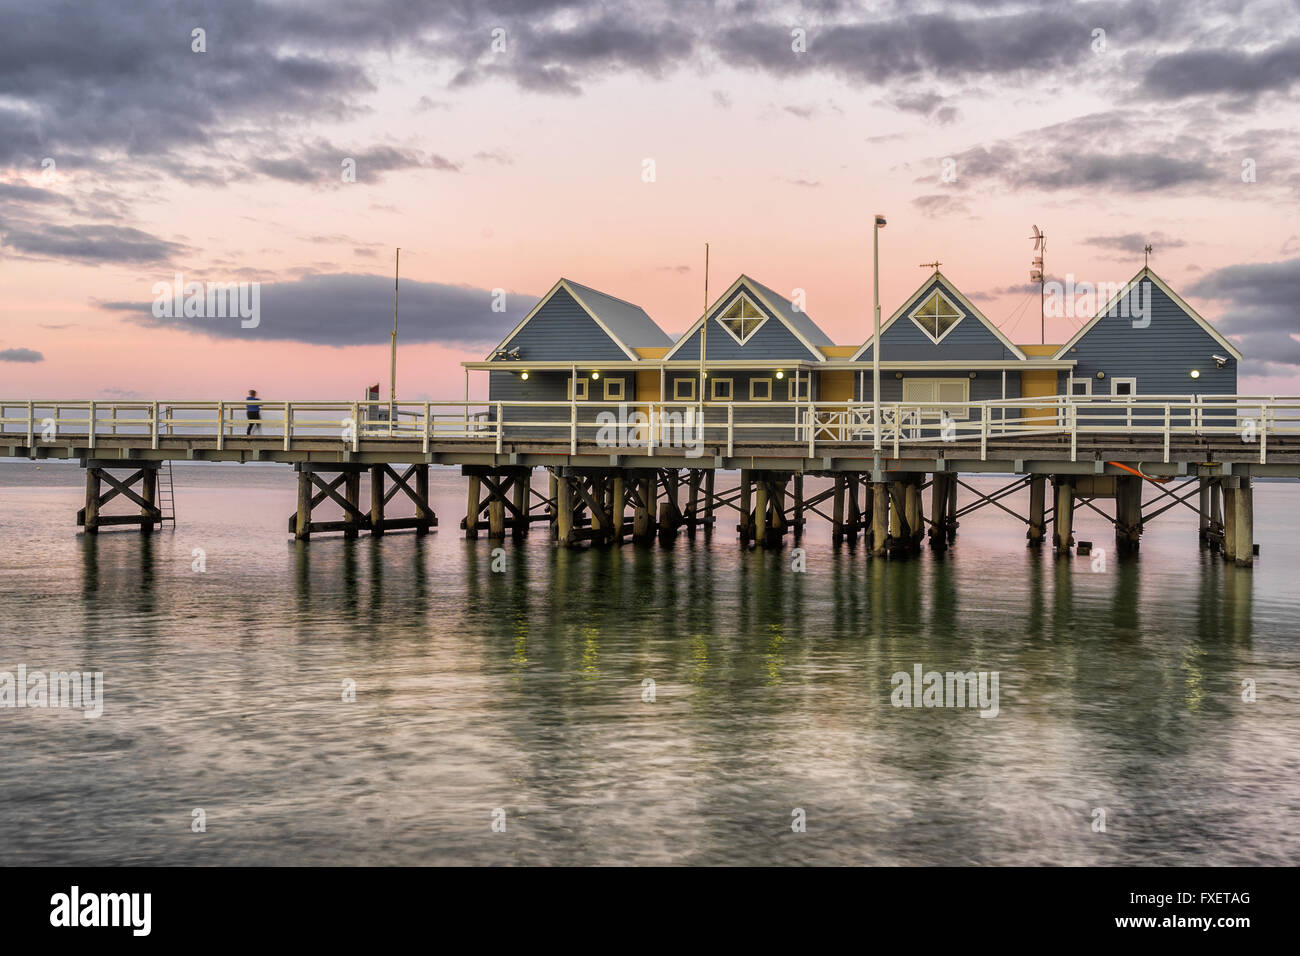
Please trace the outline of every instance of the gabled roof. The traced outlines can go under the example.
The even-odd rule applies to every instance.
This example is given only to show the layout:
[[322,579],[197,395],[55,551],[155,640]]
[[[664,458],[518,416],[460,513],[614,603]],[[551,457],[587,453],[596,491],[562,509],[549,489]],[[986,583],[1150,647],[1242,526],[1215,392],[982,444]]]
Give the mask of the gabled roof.
[[[967,313],[988,328],[1017,359],[1027,359],[1024,351],[1009,340],[994,323],[990,320],[941,272],[936,271],[926,279],[914,292],[881,326],[881,337],[897,321],[907,316],[916,306],[923,295],[932,288],[937,278],[945,294],[956,300]],[[857,361],[874,342],[874,333],[853,355],[852,360]]]
[[824,361],[826,357],[822,350],[823,346],[833,346],[833,341],[811,319],[806,312],[795,309],[793,303],[768,287],[742,273],[729,288],[710,305],[708,311],[690,326],[664,358],[671,359],[677,350],[697,334],[704,323],[710,317],[734,295],[737,289],[743,286],[780,321],[784,324],[818,361]]
[[1148,267],[1144,267],[1066,343],[1056,353],[1054,358],[1060,358],[1078,343],[1082,338],[1144,279],[1149,279],[1185,313],[1199,325],[1239,362],[1243,360],[1243,355],[1238,348],[1180,297],[1156,274]]
[[640,348],[672,346],[672,340],[650,317],[642,308],[634,304],[562,277],[541,299],[516,327],[510,332],[494,351],[502,349],[522,330],[561,289],[567,292],[630,359],[639,359],[636,349]]

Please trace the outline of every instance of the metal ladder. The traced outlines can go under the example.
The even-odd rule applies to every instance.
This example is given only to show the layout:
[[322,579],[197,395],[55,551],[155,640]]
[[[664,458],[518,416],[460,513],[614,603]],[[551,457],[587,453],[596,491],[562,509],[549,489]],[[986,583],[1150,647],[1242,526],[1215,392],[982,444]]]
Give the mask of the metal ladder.
[[163,521],[170,521],[175,524],[175,503],[172,464],[171,460],[165,460],[165,471],[159,475],[158,490],[158,505]]

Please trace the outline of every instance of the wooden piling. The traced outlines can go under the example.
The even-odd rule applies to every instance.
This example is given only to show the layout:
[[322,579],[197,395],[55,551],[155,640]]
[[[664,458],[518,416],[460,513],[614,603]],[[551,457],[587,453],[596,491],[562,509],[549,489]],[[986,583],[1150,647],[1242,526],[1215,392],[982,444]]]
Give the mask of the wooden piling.
[[310,536],[310,526],[312,506],[312,483],[310,474],[307,470],[303,469],[297,472],[298,485],[297,506],[294,531],[296,540],[308,540]]
[[527,468],[514,476],[512,489],[513,495],[514,514],[511,529],[513,539],[517,540],[525,538],[528,534],[530,522],[531,486],[531,468]]
[[755,521],[755,541],[758,546],[766,546],[767,540],[768,518],[767,514],[768,498],[768,487],[766,481],[760,479],[756,484],[754,517]]
[[1239,567],[1253,567],[1254,550],[1253,533],[1253,491],[1249,477],[1222,479],[1224,506],[1224,557]]
[[431,526],[436,523],[436,518],[427,504],[429,496],[429,466],[426,464],[416,465],[415,471],[416,489],[419,500],[416,504],[415,513],[418,520],[416,531],[417,536],[427,535]]
[[87,534],[97,534],[100,527],[100,504],[101,476],[99,468],[86,467],[84,523],[84,529]]
[[743,468],[740,472],[740,481],[738,505],[740,514],[739,525],[740,538],[743,543],[747,543],[753,535],[751,512],[751,502],[752,484],[751,471]]
[[556,505],[556,540],[558,545],[562,547],[569,547],[574,543],[573,528],[573,496],[570,484],[571,479],[566,476],[558,479],[555,501]]
[[466,538],[471,539],[477,538],[479,515],[481,507],[481,478],[477,475],[470,475],[468,479],[468,490],[467,507],[464,525]]
[[489,500],[488,509],[488,540],[503,541],[505,537],[505,503],[498,495]]
[[931,479],[931,495],[932,523],[929,529],[929,544],[932,549],[941,553],[947,548],[948,483],[952,480],[950,474],[935,472]]
[[1030,477],[1029,488],[1030,494],[1029,517],[1029,528],[1027,534],[1029,546],[1036,547],[1041,545],[1045,537],[1045,522],[1046,476],[1039,475]]
[[612,481],[611,494],[612,540],[617,543],[622,543],[624,536],[625,508],[625,480],[623,472],[617,472]]
[[344,482],[345,490],[345,500],[351,505],[353,509],[345,509],[343,534],[345,538],[357,538],[360,530],[358,516],[360,501],[360,471],[355,469],[346,473]]
[[1055,476],[1056,500],[1054,515],[1054,553],[1059,556],[1069,556],[1073,545],[1072,522],[1074,503],[1073,487],[1070,478],[1066,476]]
[[1118,553],[1131,553],[1138,550],[1142,528],[1141,511],[1142,489],[1142,478],[1132,475],[1116,476],[1115,501],[1116,516],[1115,521],[1116,549]]
[[890,504],[887,484],[883,482],[871,482],[872,496],[872,542],[871,553],[876,556],[884,556],[887,552],[889,541],[888,531],[890,524]]
[[705,525],[705,532],[708,536],[713,531],[714,513],[715,481],[715,469],[708,469],[705,473],[705,505],[704,509]]
[[147,504],[141,507],[142,520],[140,527],[141,533],[149,534],[155,529],[155,517],[158,513],[157,502],[158,471],[156,467],[144,467],[141,474],[142,484],[141,496]]
[[843,474],[836,474],[834,478],[833,493],[832,528],[832,542],[837,544],[843,539],[844,530],[846,478]]
[[382,536],[384,532],[385,490],[384,486],[386,473],[385,465],[373,465],[370,470],[370,481],[371,501],[370,510],[371,532],[372,536]]
[[795,540],[798,541],[802,538],[804,521],[803,473],[796,473],[793,477],[794,499],[794,526],[793,531]]

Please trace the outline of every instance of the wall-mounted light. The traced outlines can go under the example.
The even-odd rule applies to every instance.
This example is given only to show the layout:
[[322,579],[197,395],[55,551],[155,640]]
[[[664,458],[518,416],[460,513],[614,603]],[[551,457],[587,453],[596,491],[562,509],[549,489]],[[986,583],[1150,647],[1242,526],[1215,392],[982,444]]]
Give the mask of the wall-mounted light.
[[601,377],[599,371],[592,371],[590,376],[592,380],[597,380]]
[[974,379],[977,377],[977,373],[973,371],[969,373],[969,377],[970,379]]
[[520,373],[521,380],[528,380],[530,376],[529,372],[525,370]]
[[784,379],[785,375],[784,371],[778,369],[775,374],[776,379],[780,380]]
[[1096,378],[1100,380],[1105,378],[1105,371],[1098,371],[1096,374]]
[[1200,378],[1200,371],[1197,369],[1193,369],[1190,373],[1191,378],[1196,379]]
[[903,377],[903,373],[901,372],[896,372],[895,375],[896,379],[900,379],[900,381]]
[[1218,368],[1224,368],[1228,363],[1230,358],[1216,354],[1215,354],[1211,356]]

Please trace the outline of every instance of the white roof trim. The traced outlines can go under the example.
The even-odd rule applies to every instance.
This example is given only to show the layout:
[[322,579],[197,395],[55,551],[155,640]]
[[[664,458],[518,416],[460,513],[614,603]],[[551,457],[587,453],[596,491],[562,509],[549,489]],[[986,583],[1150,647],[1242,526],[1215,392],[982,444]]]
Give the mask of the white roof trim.
[[[881,325],[881,335],[914,306],[936,277],[945,291],[956,299],[959,304],[972,316],[976,318],[997,337],[1002,344],[1017,358],[1023,360],[1027,358],[1026,354],[1006,337],[996,325],[983,314],[981,310],[966,298],[947,277],[940,272],[936,272],[926,279],[890,318]],[[858,360],[874,340],[874,334],[851,357],[852,362]]]
[[641,357],[607,327],[566,279],[561,278],[542,298],[524,318],[492,352],[501,350],[528,324],[548,301],[562,288],[566,291],[613,342],[633,361],[639,361]]
[[705,314],[695,321],[663,357],[663,361],[670,359],[684,344],[692,339],[708,317],[731,297],[738,287],[743,284],[751,300],[756,300],[806,347],[817,361],[825,361],[826,357],[819,348],[814,345],[796,328],[786,321],[781,311],[775,308],[771,303],[756,287],[756,283],[745,274],[741,274],[726,291],[711,303]]
[[1243,354],[1225,336],[1188,304],[1148,267],[1145,267],[1130,281],[1056,352],[1053,357],[1058,359],[1076,345],[1121,299],[1125,298],[1143,278],[1149,279],[1205,331],[1229,352],[1239,362],[1244,360]]

